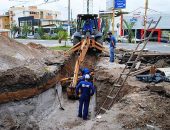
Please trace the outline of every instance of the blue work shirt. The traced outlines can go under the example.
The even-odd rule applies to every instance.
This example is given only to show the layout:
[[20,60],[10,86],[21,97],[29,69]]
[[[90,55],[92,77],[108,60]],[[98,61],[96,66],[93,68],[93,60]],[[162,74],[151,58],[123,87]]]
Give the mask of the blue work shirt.
[[[110,47],[111,47],[115,48],[116,46],[116,40],[114,36],[111,36],[110,41]],[[111,43],[114,42],[114,45]]]
[[85,81],[81,81],[76,87],[76,94],[78,95],[79,94],[79,90],[81,90],[81,97],[87,97],[87,98],[94,95],[95,89],[92,83],[90,82]]
[[91,33],[93,29],[91,22],[87,23],[85,23],[83,27],[83,31],[88,31],[88,29]]

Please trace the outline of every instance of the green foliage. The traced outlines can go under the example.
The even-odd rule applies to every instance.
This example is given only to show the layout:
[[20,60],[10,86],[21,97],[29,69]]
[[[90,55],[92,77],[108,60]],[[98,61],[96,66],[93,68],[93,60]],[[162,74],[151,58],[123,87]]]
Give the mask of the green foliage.
[[11,28],[11,32],[13,36],[14,38],[15,36],[15,34],[20,31],[20,29],[16,24],[12,24]]
[[59,27],[55,29],[54,32],[57,33],[60,31],[66,31],[61,27]]
[[39,27],[37,31],[37,32],[39,35],[41,39],[43,37],[45,33],[43,28],[41,27]]
[[104,19],[101,19],[106,22],[104,23],[105,27],[103,31],[104,35],[103,34],[103,39],[106,39],[107,37],[107,33],[109,30],[109,28],[110,22],[108,18]]
[[134,23],[129,23],[125,20],[123,19],[124,24],[125,23],[126,28],[128,31],[128,42],[131,43],[132,41],[133,36],[134,38],[134,34],[132,30],[132,29],[134,25]]
[[47,34],[46,34],[42,36],[41,39],[46,40],[51,40],[51,36],[50,36]]
[[32,30],[31,26],[28,26],[27,24],[23,24],[25,25],[21,27],[23,28],[21,28],[23,36],[28,36],[26,35],[32,31]]
[[66,41],[68,37],[68,35],[67,31],[59,31],[58,33],[58,37],[61,44],[62,39],[63,40],[65,40]]
[[72,46],[57,46],[55,47],[50,47],[51,50],[61,50],[65,51],[69,50]]
[[59,40],[58,35],[51,37],[51,40],[58,40],[58,38]]

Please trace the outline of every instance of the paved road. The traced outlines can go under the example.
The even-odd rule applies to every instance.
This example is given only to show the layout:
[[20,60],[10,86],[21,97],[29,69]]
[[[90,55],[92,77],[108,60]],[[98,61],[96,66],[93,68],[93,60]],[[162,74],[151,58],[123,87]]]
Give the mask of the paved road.
[[[29,39],[14,39],[21,43],[26,44],[30,42],[31,42],[35,43],[40,44],[46,47],[62,46],[65,44],[65,43],[63,40],[61,44],[56,40],[43,40]],[[72,43],[69,41],[67,42],[66,43],[67,45],[71,45],[72,47]]]
[[[166,53],[170,53],[170,44],[166,43],[155,43],[151,42],[147,44],[146,49],[152,51],[156,51]],[[118,43],[117,47],[129,49],[135,49],[136,45],[136,44],[122,43]],[[143,44],[141,44],[140,46],[141,48]]]
[[[42,40],[26,39],[15,39],[18,41],[22,43],[26,44],[30,42],[32,42],[36,43],[41,44],[47,47],[59,46],[63,46],[65,44],[64,40],[60,45],[57,40]],[[151,42],[147,44],[146,49],[151,51],[155,51],[167,53],[170,53],[170,42],[169,44],[167,43],[155,43]],[[117,43],[117,48],[133,49],[136,47],[136,44],[122,43]],[[73,44],[69,41],[68,40],[67,45],[71,45]],[[107,44],[106,46],[108,46]]]

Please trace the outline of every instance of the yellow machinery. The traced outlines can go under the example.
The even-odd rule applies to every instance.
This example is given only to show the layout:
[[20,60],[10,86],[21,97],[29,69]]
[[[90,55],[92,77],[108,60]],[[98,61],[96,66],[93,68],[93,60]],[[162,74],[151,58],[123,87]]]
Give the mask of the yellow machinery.
[[74,74],[73,78],[69,78],[73,80],[72,81],[69,87],[67,88],[67,92],[68,98],[76,98],[75,93],[75,88],[77,84],[78,80],[81,76],[77,75],[79,74],[79,71],[80,67],[84,60],[87,52],[90,49],[94,49],[102,52],[103,51],[107,51],[104,49],[106,48],[102,46],[104,45],[102,45],[94,40],[95,39],[89,39],[91,38],[87,37],[80,42],[72,47],[68,52],[69,53],[74,53],[78,51],[79,53],[79,55],[77,60],[75,64]]

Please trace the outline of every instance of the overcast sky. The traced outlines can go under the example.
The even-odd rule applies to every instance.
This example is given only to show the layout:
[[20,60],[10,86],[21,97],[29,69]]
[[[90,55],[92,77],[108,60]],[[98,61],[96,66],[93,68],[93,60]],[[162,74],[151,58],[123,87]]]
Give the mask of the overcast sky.
[[[13,6],[17,6],[26,5],[24,6],[33,5],[39,5],[39,8],[47,9],[51,10],[60,11],[62,14],[62,18],[67,18],[67,5],[68,0],[60,0],[56,2],[45,4],[41,5],[40,6],[40,4],[44,2],[44,0],[0,0],[0,14],[2,14],[5,10],[7,11],[9,7]],[[170,0],[149,0],[149,8],[156,10],[160,12],[165,12],[170,14]],[[71,2],[71,7],[73,14],[74,19],[75,17],[78,13],[83,13],[83,0],[70,0]],[[132,11],[139,7],[144,7],[144,1],[146,0],[126,0],[127,2],[127,6],[126,10],[128,11]],[[93,0],[93,11],[94,13],[98,13],[99,10],[105,10],[106,8],[106,0]],[[24,2],[15,2],[17,1],[26,1]],[[55,1],[53,0],[48,0],[51,1]]]

